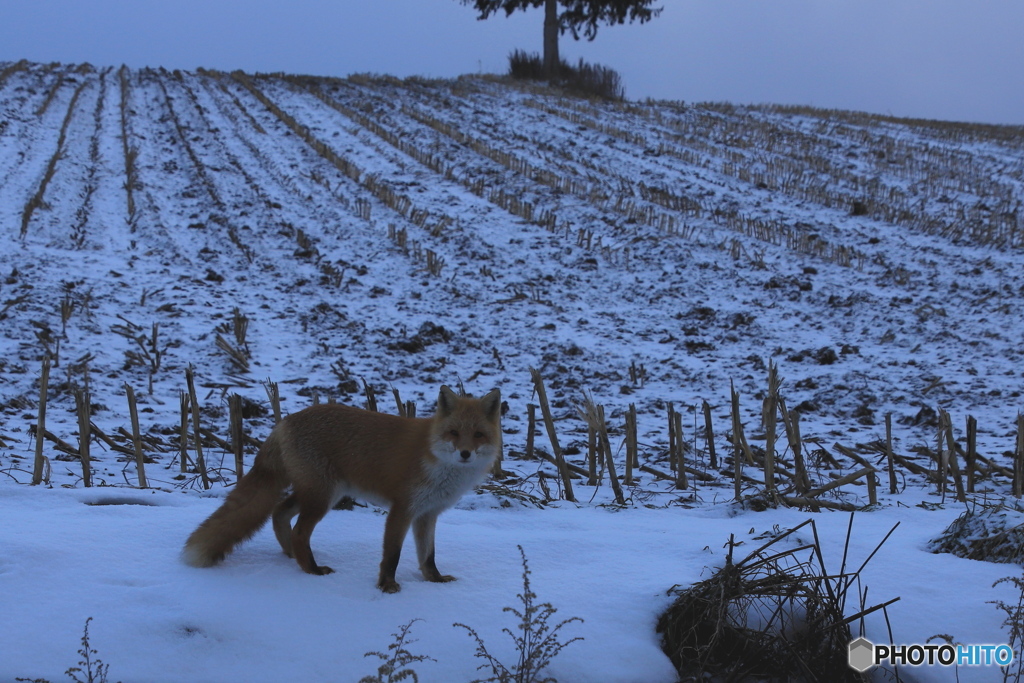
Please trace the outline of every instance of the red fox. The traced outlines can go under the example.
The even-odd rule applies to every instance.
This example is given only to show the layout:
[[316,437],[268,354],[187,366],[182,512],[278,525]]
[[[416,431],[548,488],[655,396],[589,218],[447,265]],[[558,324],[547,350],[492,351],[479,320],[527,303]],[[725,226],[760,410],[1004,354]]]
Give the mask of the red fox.
[[[435,526],[438,515],[486,478],[501,451],[500,392],[496,388],[481,398],[460,397],[447,386],[441,387],[435,416],[428,418],[407,418],[333,404],[311,406],[281,420],[259,450],[252,467],[218,509],[189,536],[183,551],[183,560],[194,567],[207,567],[218,563],[237,544],[251,537],[272,516],[274,532],[285,554],[295,559],[304,572],[320,575],[332,573],[332,568],[315,563],[309,539],[316,525],[343,495],[389,506],[377,587],[390,594],[401,590],[395,576],[405,536],[412,525],[421,573],[428,582],[448,582],[456,579],[440,573],[435,564]],[[291,493],[282,499],[282,492],[291,485]]]

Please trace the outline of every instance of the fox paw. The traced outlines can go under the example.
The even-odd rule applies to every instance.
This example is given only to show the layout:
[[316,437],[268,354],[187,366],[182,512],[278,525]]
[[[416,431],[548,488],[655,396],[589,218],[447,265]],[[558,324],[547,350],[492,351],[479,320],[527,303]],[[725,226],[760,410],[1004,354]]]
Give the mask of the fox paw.
[[401,588],[399,583],[398,583],[393,579],[382,579],[378,584],[378,588],[385,593],[395,593],[399,592]]
[[320,565],[316,565],[306,572],[312,575],[326,575],[334,573],[334,571],[331,567],[327,566]]
[[442,583],[452,582],[457,580],[455,576],[438,574],[434,576],[426,578],[428,581]]

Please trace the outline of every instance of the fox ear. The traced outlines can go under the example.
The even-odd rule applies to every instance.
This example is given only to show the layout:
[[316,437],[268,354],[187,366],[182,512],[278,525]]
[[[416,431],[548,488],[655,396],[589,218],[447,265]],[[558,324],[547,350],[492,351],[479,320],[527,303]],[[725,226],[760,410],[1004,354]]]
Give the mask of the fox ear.
[[458,397],[447,385],[442,385],[439,394],[437,412],[443,416],[449,416],[454,410]]
[[500,389],[495,388],[480,399],[482,405],[486,416],[492,419],[496,419],[500,413],[501,403]]

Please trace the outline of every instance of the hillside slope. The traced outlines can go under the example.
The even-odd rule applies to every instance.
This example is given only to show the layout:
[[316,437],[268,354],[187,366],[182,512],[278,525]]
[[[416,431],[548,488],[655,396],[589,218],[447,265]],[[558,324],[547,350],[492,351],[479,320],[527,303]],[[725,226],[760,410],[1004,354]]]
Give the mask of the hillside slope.
[[[508,404],[506,447],[516,453],[525,449],[531,366],[543,374],[570,460],[582,466],[587,430],[573,408],[587,391],[606,408],[619,463],[622,419],[629,402],[638,406],[642,461],[667,469],[666,402],[680,410],[695,466],[706,467],[701,401],[712,404],[720,452],[728,447],[730,381],[738,389],[747,429],[758,432],[768,358],[780,363],[787,403],[801,411],[803,435],[819,448],[867,443],[884,436],[883,415],[894,414],[898,449],[935,446],[935,408],[949,410],[959,439],[968,413],[979,421],[979,451],[1000,462],[1013,447],[1022,386],[1024,271],[1024,131],[1012,128],[893,120],[845,112],[669,103],[597,103],[484,77],[439,81],[172,72],[21,63],[0,63],[0,231],[7,247],[0,256],[0,401],[5,479],[28,480],[41,359],[52,357],[47,429],[76,444],[73,387],[89,385],[95,426],[124,446],[130,425],[123,384],[138,393],[147,453],[157,464],[150,485],[175,486],[180,400],[187,365],[195,366],[204,418],[213,432],[227,439],[226,396],[235,392],[248,399],[246,430],[260,440],[272,425],[262,381],[278,382],[287,413],[318,399],[363,403],[362,379],[375,388],[383,409],[392,410],[390,387],[428,413],[441,383],[463,383],[472,394],[499,386]],[[100,481],[135,482],[123,453],[94,447]],[[48,446],[55,484],[81,485],[80,467]]]

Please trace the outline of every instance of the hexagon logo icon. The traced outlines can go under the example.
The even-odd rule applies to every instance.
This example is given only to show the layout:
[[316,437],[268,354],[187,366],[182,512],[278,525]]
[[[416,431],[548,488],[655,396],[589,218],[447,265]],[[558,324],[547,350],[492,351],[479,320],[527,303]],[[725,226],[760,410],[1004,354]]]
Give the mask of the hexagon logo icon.
[[848,650],[848,658],[849,666],[855,670],[861,673],[865,672],[874,666],[874,644],[862,636],[849,643]]

